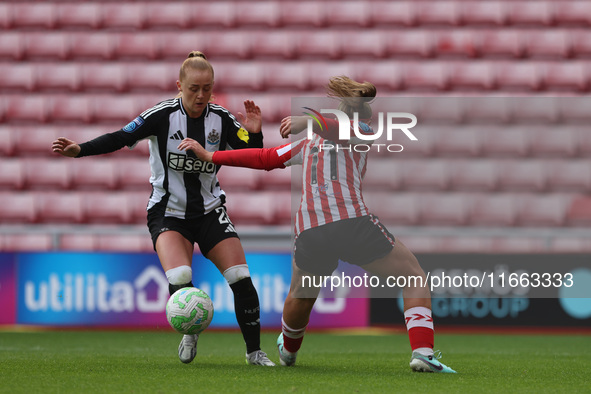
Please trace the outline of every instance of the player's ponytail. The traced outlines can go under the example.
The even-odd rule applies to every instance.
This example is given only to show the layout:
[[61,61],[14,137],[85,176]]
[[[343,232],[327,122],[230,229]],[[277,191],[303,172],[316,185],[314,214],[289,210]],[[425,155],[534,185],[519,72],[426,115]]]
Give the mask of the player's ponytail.
[[341,101],[338,109],[344,112],[352,118],[354,112],[358,112],[361,119],[370,119],[372,115],[372,111],[369,103],[376,97],[377,91],[376,87],[369,82],[365,81],[361,83],[345,76],[338,76],[330,79],[327,88],[328,96],[339,98]]
[[200,70],[210,70],[212,75],[212,81],[214,77],[214,71],[212,66],[205,55],[205,54],[199,51],[191,51],[186,58],[181,66],[179,74],[179,80],[183,81],[189,67],[190,68]]

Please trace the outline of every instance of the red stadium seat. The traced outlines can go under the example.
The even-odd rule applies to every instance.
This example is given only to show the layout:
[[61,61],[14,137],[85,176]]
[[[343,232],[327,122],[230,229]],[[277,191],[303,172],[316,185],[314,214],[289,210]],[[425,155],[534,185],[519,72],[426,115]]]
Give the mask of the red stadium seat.
[[394,58],[409,57],[414,58],[418,57],[423,58],[434,56],[436,48],[434,46],[433,37],[429,31],[416,29],[417,30],[409,30],[393,31],[389,33],[387,47],[387,53]]
[[475,31],[449,30],[442,30],[444,31],[439,31],[433,36],[434,46],[434,51],[437,57],[442,57],[473,58],[478,54],[478,46],[475,37]]
[[126,87],[131,90],[136,91],[162,91],[174,93],[176,88],[176,82],[179,77],[179,72],[180,66],[176,63],[165,63],[144,62],[140,63],[129,63],[124,68],[126,72]]
[[7,122],[24,123],[45,123],[49,118],[49,101],[46,97],[39,95],[13,95],[5,98],[5,112],[4,116]]
[[588,228],[591,224],[591,197],[582,195],[574,197],[570,206],[567,212],[567,224],[573,226],[584,227]]
[[563,122],[568,124],[587,125],[591,120],[591,113],[588,109],[591,101],[587,96],[580,96],[578,97],[562,97],[556,102],[559,114],[563,120]]
[[538,96],[539,97],[515,98],[510,99],[508,104],[513,108],[512,113],[513,120],[517,123],[522,123],[529,126],[536,127],[531,133],[535,133],[539,127],[543,128],[547,125],[556,123],[560,121],[560,113],[558,105],[558,99],[550,97],[546,97]]
[[412,1],[398,1],[394,2],[390,1],[369,1],[371,12],[371,24],[380,25],[391,27],[392,26],[402,26],[407,27],[417,25],[417,20],[415,10]]
[[566,30],[553,30],[533,30],[520,33],[524,38],[526,55],[530,57],[561,60],[570,57],[572,53],[571,40],[570,32]]
[[51,234],[43,233],[32,233],[28,234],[24,233],[20,234],[6,234],[2,235],[3,241],[1,246],[4,251],[23,252],[44,252],[53,250],[53,238]]
[[495,82],[494,65],[488,62],[483,62],[473,61],[467,62],[463,61],[453,62],[449,69],[449,84],[452,90],[474,90],[476,91],[491,90],[495,88]]
[[56,24],[57,8],[55,4],[51,3],[36,3],[21,2],[17,3],[13,3],[11,9],[11,16],[12,28],[16,29],[31,28],[50,30],[54,28]]
[[530,129],[523,127],[482,127],[483,140],[483,155],[494,157],[512,157],[517,158],[529,155],[530,149],[530,142],[529,133]]
[[271,58],[277,58],[290,59],[295,57],[296,53],[296,43],[297,39],[293,31],[277,30],[272,31],[255,31],[249,34],[253,44],[250,49],[250,55],[258,59]]
[[572,31],[572,50],[575,57],[580,58],[588,58],[591,54],[591,32],[587,29],[582,30],[576,30]]
[[138,252],[153,252],[154,248],[150,236],[147,234],[122,234],[104,235],[102,234],[97,236],[96,243],[97,241],[97,250],[102,251]]
[[35,86],[35,90],[47,91],[52,93],[59,92],[69,92],[78,91],[81,86],[81,74],[80,65],[75,63],[35,63],[33,67],[33,71]]
[[34,89],[36,79],[38,74],[35,73],[35,68],[32,64],[22,63],[0,63],[0,89],[3,91],[13,91],[20,93],[23,91],[30,91]]
[[133,95],[118,95],[114,96],[110,95],[96,95],[92,97],[91,109],[92,108],[93,117],[100,122],[108,122],[121,124],[120,128],[127,124],[145,110]]
[[[405,68],[403,64],[385,61],[373,62],[357,62],[347,65],[351,68],[351,72],[355,77],[357,79],[371,81],[377,86],[384,87],[393,91],[401,90],[405,88],[404,81],[404,72]],[[322,80],[328,81],[323,71],[319,70],[320,75],[322,75]],[[335,66],[342,63],[334,63]],[[334,74],[330,76],[339,75],[340,74]],[[327,82],[322,83],[326,84]]]
[[508,2],[507,5],[507,23],[509,24],[523,26],[549,26],[553,24],[553,1],[539,1],[533,2],[525,0]]
[[449,187],[450,177],[447,160],[443,159],[435,159],[426,161],[418,159],[405,161],[403,164],[402,186],[404,190],[413,190],[436,191],[444,190]]
[[116,34],[104,32],[103,30],[96,32],[84,31],[69,35],[69,55],[74,59],[111,60],[114,56],[115,47],[116,41]]
[[[440,97],[425,97],[417,100],[417,106],[415,111],[410,111],[419,119],[421,123],[435,124],[440,126],[440,136],[444,133],[454,140],[449,143],[442,141],[442,143],[452,146],[461,143],[460,139],[453,136],[459,132],[458,126],[464,121],[465,116],[465,108],[466,100],[442,96]],[[469,130],[461,134],[473,139],[479,137],[473,130]],[[445,139],[441,136],[440,140]]]
[[52,152],[52,142],[59,137],[59,129],[47,126],[15,126],[13,129],[15,145],[18,149],[17,156],[34,156],[36,157],[49,156],[53,158],[58,158],[57,154]]
[[529,159],[531,160],[505,160],[500,166],[499,187],[506,191],[518,191],[539,192],[545,190],[546,186],[546,176],[544,162],[541,160]]
[[513,90],[523,92],[538,91],[542,86],[543,68],[540,64],[533,62],[519,62],[517,63],[511,62],[502,64],[497,68],[496,83],[500,90]]
[[277,169],[267,172],[261,173],[258,180],[260,185],[261,189],[265,191],[275,190],[280,191],[289,191],[292,187],[297,187],[302,178],[297,178],[297,175],[292,176],[292,168],[287,168],[285,169]]
[[127,70],[126,65],[118,63],[84,63],[80,65],[81,75],[81,81],[82,89],[86,92],[102,91],[111,92],[120,92],[127,89]]
[[344,56],[355,59],[368,59],[386,57],[388,54],[388,35],[387,31],[373,30],[368,30],[364,31],[346,31],[339,33],[340,47]]
[[273,224],[275,213],[275,207],[274,203],[275,197],[273,192],[262,192],[256,193],[248,192],[244,193],[238,192],[233,192],[227,196],[226,206],[228,214],[232,222],[237,225],[252,225]]
[[461,20],[464,25],[473,25],[492,26],[496,27],[504,25],[507,19],[506,12],[506,2],[498,1],[480,0],[482,1],[470,2],[461,2]]
[[326,26],[331,14],[325,9],[329,7],[324,3],[307,0],[305,1],[287,1],[281,2],[280,12],[281,10],[281,25],[286,26],[298,26],[321,27]]
[[[143,192],[144,190],[149,194],[151,190],[150,180],[151,172],[149,163],[146,158],[130,158],[130,154],[127,154],[125,159],[116,159],[112,160],[116,172],[118,177],[118,188],[124,190],[139,190]],[[142,144],[148,144],[145,142],[139,142]]]
[[467,191],[493,191],[497,188],[500,174],[499,161],[483,159],[474,160],[468,159],[455,161],[451,163],[451,177],[450,181],[452,190]]
[[569,159],[567,160],[548,160],[545,162],[548,184],[549,189],[555,192],[576,192],[584,194],[591,193],[591,162],[586,159]]
[[237,25],[244,26],[269,27],[270,28],[278,26],[281,22],[281,3],[256,0],[251,0],[247,2],[237,2],[234,4],[235,10],[237,16],[236,21]]
[[572,61],[567,62],[552,62],[547,64],[545,68],[544,79],[544,83],[548,90],[555,91],[578,92],[587,92],[591,87],[591,69],[586,62]]
[[[243,59],[251,57],[251,48],[257,44],[252,42],[252,36],[240,30],[235,31],[219,32],[208,36],[207,45],[206,49],[201,49],[209,59],[227,58],[234,62],[238,59]],[[201,48],[193,44],[192,48]]]
[[327,2],[325,7],[328,25],[333,26],[344,26],[348,28],[359,28],[368,27],[372,22],[372,17],[371,2],[353,2],[346,1],[344,2],[340,2],[329,7]]
[[49,98],[51,105],[49,115],[52,122],[71,123],[90,123],[93,118],[93,111],[91,97],[86,95],[62,95],[49,96]]
[[[117,59],[144,60],[154,60],[161,57],[161,47],[170,45],[174,48],[176,47],[173,42],[167,42],[163,39],[171,34],[164,32],[158,32],[154,33],[150,32],[122,32],[113,35],[112,41],[113,45],[113,56]],[[187,55],[189,51],[186,46],[178,56],[178,60],[184,59]],[[175,34],[185,35],[185,33],[180,32]],[[180,62],[178,62],[179,67],[180,69]]]
[[305,91],[308,87],[308,76],[311,70],[306,69],[303,63],[290,62],[288,63],[270,63],[264,67],[265,71],[264,76],[265,91],[282,90],[287,91],[300,90]]
[[25,55],[28,60],[41,60],[46,61],[50,59],[59,61],[68,59],[70,52],[69,36],[63,33],[50,31],[51,32],[36,32],[24,33],[24,39]]
[[521,58],[525,53],[525,44],[523,41],[523,36],[518,30],[506,30],[500,29],[498,30],[488,30],[481,33],[479,42],[478,53],[483,57]]
[[531,154],[541,158],[559,157],[562,158],[569,158],[578,155],[578,144],[579,142],[578,135],[573,129],[566,127],[558,127],[554,128],[553,126],[547,127],[542,126],[531,130]]
[[106,158],[87,158],[83,160],[77,160],[71,164],[71,177],[72,187],[76,189],[92,189],[97,190],[114,189],[118,187],[118,170],[115,166],[114,161]]
[[502,125],[511,121],[512,111],[513,110],[508,99],[503,97],[477,97],[463,102],[464,111],[464,115],[466,118],[466,122],[485,125]]
[[124,192],[88,192],[83,194],[84,202],[84,211],[86,220],[90,223],[115,224],[127,224],[131,222],[133,217],[131,208],[129,205],[127,197]]
[[298,57],[304,58],[323,59],[338,59],[342,54],[340,32],[332,30],[309,30],[307,31],[298,33],[296,40],[296,48]]
[[40,192],[35,195],[38,208],[39,222],[50,224],[59,223],[78,224],[84,222],[83,198],[79,193],[49,192]]
[[363,182],[364,191],[383,190],[397,190],[401,188],[402,184],[403,174],[402,163],[392,159],[391,160],[384,159],[380,160],[369,160],[366,173]]
[[299,206],[301,195],[301,193],[294,193],[287,191],[289,192],[279,192],[275,193],[274,206],[274,216],[272,224],[277,225],[291,225],[294,221],[295,215]]
[[71,182],[70,176],[72,163],[70,159],[59,157],[50,159],[40,159],[30,158],[26,160],[25,165],[26,186],[28,189],[43,190],[57,190],[70,188]]
[[[191,2],[190,12],[191,16],[191,25],[203,27],[208,27],[212,26],[219,27],[228,28],[236,26],[236,23],[240,16],[237,12],[235,2],[227,1],[221,2]],[[193,48],[199,48],[195,46],[189,46]]]
[[0,192],[0,223],[4,224],[9,223],[34,223],[37,219],[37,206],[36,206],[34,193],[26,192]]
[[452,26],[458,26],[461,20],[461,13],[460,13],[462,5],[455,1],[438,0],[440,1],[429,1],[413,2],[415,9],[415,13],[418,23],[421,25]]
[[97,235],[93,234],[80,234],[69,233],[63,234],[59,237],[59,250],[78,251],[95,251],[97,248]]
[[23,33],[19,33],[8,31],[4,31],[0,36],[0,59],[17,60],[21,60],[24,58],[26,51],[25,43],[26,41],[26,37]]
[[449,87],[449,80],[448,76],[449,72],[448,68],[442,63],[431,62],[427,63],[417,62],[403,64],[403,84],[406,89],[431,91],[444,90]]
[[[162,59],[169,60],[177,63],[180,70],[181,61],[185,59],[190,52],[194,49],[202,51],[208,56],[211,56],[207,51],[207,44],[208,40],[207,35],[202,32],[192,31],[186,31],[171,32],[144,33],[140,37],[148,35],[151,41],[156,42],[159,55]],[[135,49],[136,53],[141,57],[141,47]],[[138,35],[133,35],[129,38],[138,39]],[[207,3],[199,2],[199,7]],[[217,72],[217,63],[216,70]]]
[[147,208],[151,191],[150,189],[145,191],[126,191],[125,193],[127,200],[127,204],[131,211],[131,223],[146,225],[147,221]]
[[219,86],[219,89],[225,90],[240,89],[246,89],[259,91],[264,88],[264,82],[265,72],[262,65],[248,62],[230,62],[226,63],[217,63],[215,69],[215,75],[216,87]]
[[6,126],[0,126],[0,155],[6,157],[11,156],[15,154],[19,155],[22,147],[17,150],[16,139],[17,141],[17,136],[16,136],[13,128],[5,125]]
[[12,21],[11,14],[12,8],[12,4],[3,3],[1,4],[0,5],[0,29],[7,30],[11,29]]
[[261,171],[252,169],[236,167],[222,167],[217,175],[220,183],[220,187],[225,191],[232,191],[245,192],[251,190],[256,190],[260,188],[260,179]]
[[509,227],[513,226],[516,222],[518,210],[518,203],[515,195],[510,193],[502,193],[500,194],[479,194],[474,197],[472,209],[470,216],[470,224],[473,226],[494,226]]
[[518,214],[518,221],[520,225],[528,227],[559,227],[564,225],[566,221],[567,212],[573,196],[561,194],[548,194],[546,195],[529,195],[523,197],[521,207]]
[[573,26],[587,27],[591,26],[591,5],[589,2],[582,0],[562,2],[554,8],[553,13],[555,21],[558,25],[562,26],[575,27]]
[[0,162],[0,190],[16,190],[21,189],[25,186],[25,181],[23,160],[17,158],[9,159],[3,158]]
[[387,192],[379,193],[375,192],[364,195],[364,199],[369,210],[373,213],[379,216],[381,222],[388,226],[394,226],[417,225],[421,223],[419,194],[409,193],[395,193]]
[[142,5],[145,9],[145,17],[144,24],[147,29],[178,29],[180,30],[193,27],[191,26],[192,10],[191,3],[187,2],[150,2]]
[[89,29],[91,30],[99,28],[102,20],[101,5],[100,3],[81,3],[66,2],[62,3],[57,3],[53,6],[57,7],[56,16],[56,25],[61,29]]
[[471,201],[470,196],[459,193],[432,193],[421,196],[419,201],[422,221],[423,225],[430,226],[462,226],[467,224],[470,215],[471,205]]
[[102,20],[102,27],[106,29],[115,28],[124,28],[136,30],[144,28],[144,23],[146,8],[145,4],[139,3],[117,2],[112,3],[106,2],[101,4]]

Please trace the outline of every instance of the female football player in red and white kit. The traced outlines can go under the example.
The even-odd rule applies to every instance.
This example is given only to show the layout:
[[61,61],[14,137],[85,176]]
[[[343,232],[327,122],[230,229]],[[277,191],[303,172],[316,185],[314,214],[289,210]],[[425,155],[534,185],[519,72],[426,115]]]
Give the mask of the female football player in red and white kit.
[[[201,159],[219,165],[237,166],[269,170],[299,164],[303,165],[302,197],[295,221],[295,240],[291,287],[284,304],[281,333],[277,342],[281,364],[291,366],[295,364],[297,353],[301,345],[313,306],[319,294],[320,287],[304,287],[301,278],[330,275],[337,266],[339,259],[362,267],[371,274],[386,277],[390,276],[419,277],[426,283],[426,277],[416,258],[403,243],[393,237],[365,205],[361,191],[361,183],[366,170],[367,152],[358,152],[353,149],[328,149],[337,144],[343,148],[356,143],[353,139],[346,141],[338,141],[338,121],[326,118],[326,129],[314,125],[314,137],[268,149],[245,149],[238,151],[225,151],[209,152],[194,140],[186,139],[179,145],[179,149],[192,151]],[[412,350],[410,365],[414,371],[455,373],[455,371],[438,361],[433,351],[434,336],[430,293],[428,287],[407,285],[403,291],[405,320]],[[347,77],[335,77],[330,80],[328,87],[329,96],[340,98],[339,109],[353,119],[355,111],[359,118],[359,129],[363,134],[374,133],[369,124],[372,114],[369,103],[376,95],[376,87],[369,82],[359,83]],[[280,132],[284,138],[302,131],[307,128],[309,118],[305,116],[291,116],[282,120]]]

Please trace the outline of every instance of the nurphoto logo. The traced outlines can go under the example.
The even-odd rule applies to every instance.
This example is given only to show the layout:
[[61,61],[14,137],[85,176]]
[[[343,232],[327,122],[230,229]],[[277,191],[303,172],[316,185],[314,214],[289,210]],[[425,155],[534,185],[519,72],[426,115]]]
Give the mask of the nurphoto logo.
[[[328,130],[328,124],[322,114],[332,114],[336,116],[339,127],[339,132],[338,137],[339,141],[348,141],[350,146],[343,146],[329,141],[319,146],[319,150],[345,150],[359,152],[368,152],[372,147],[379,152],[381,149],[385,149],[389,152],[402,152],[404,148],[401,144],[394,144],[375,143],[386,131],[386,140],[389,142],[393,140],[394,131],[401,131],[410,141],[416,141],[419,139],[409,130],[418,124],[416,116],[411,113],[403,112],[387,112],[384,116],[383,112],[378,113],[378,126],[376,131],[365,123],[359,121],[359,113],[354,111],[353,122],[347,114],[342,111],[334,109],[322,109],[318,112],[308,107],[302,107],[312,113],[306,112],[304,113],[310,117],[307,124],[307,138],[312,139],[314,135],[313,127],[315,121],[322,130]],[[406,120],[406,122],[400,123],[401,120]],[[350,134],[352,129],[353,135]]]

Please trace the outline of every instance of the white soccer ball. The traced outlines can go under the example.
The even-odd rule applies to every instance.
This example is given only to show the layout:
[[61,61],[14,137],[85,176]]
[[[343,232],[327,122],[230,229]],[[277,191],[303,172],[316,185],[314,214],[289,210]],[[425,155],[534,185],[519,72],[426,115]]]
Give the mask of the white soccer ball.
[[170,297],[166,305],[166,313],[167,319],[172,328],[176,331],[183,334],[199,334],[207,328],[212,321],[214,309],[213,304],[209,296],[203,291],[194,287],[187,287],[178,290]]

